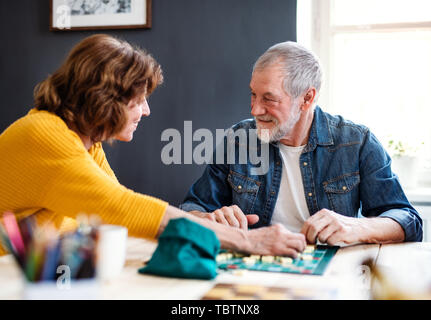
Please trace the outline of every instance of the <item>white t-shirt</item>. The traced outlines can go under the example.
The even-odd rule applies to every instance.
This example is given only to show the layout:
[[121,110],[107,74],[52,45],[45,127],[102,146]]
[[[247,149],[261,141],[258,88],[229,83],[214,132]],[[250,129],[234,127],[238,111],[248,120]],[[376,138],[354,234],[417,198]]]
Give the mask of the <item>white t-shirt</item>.
[[282,176],[278,196],[272,217],[271,224],[280,223],[293,232],[298,232],[302,229],[303,224],[310,216],[305,197],[302,177],[299,164],[299,160],[301,153],[305,146],[295,147],[287,146],[280,143],[279,148],[283,164],[282,171]]

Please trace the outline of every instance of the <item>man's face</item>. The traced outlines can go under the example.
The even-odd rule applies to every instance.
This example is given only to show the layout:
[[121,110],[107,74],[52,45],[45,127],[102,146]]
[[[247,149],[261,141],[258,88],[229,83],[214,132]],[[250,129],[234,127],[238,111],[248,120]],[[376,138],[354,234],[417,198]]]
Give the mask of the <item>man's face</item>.
[[282,72],[281,65],[277,64],[272,64],[264,69],[254,71],[250,84],[251,94],[251,114],[255,117],[258,136],[264,143],[275,142],[290,134],[292,130],[300,118],[301,114],[299,103],[299,99],[293,100],[284,90],[283,85],[284,75]]

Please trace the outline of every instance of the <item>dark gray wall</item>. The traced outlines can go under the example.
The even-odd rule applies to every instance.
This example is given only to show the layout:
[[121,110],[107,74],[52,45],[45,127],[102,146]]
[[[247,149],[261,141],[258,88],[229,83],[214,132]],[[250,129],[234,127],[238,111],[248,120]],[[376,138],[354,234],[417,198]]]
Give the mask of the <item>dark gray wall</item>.
[[[249,84],[251,68],[255,60],[271,45],[278,42],[296,39],[296,0],[153,0],[153,28],[148,30],[103,31],[116,35],[147,49],[162,64],[166,81],[150,98],[151,116],[141,122],[133,141],[129,143],[116,143],[113,147],[105,146],[108,158],[121,183],[136,191],[159,197],[177,205],[181,202],[188,188],[201,174],[203,167],[195,164],[166,166],[161,162],[160,151],[167,142],[161,142],[161,132],[167,128],[175,128],[182,132],[185,120],[193,120],[193,129],[208,128],[214,133],[216,128],[226,128],[242,119],[249,118]],[[0,132],[18,118],[26,114],[32,106],[32,94],[34,86],[57,68],[73,45],[85,37],[94,33],[90,31],[76,32],[48,32],[49,14],[49,0],[20,0],[16,1],[0,1],[0,25],[1,41],[0,64]]]

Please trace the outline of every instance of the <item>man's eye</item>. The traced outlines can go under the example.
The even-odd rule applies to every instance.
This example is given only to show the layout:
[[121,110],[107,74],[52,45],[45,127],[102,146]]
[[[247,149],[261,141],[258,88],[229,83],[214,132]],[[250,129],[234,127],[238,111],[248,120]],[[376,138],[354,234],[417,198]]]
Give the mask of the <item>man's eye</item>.
[[275,100],[265,97],[263,98],[265,102],[275,102]]

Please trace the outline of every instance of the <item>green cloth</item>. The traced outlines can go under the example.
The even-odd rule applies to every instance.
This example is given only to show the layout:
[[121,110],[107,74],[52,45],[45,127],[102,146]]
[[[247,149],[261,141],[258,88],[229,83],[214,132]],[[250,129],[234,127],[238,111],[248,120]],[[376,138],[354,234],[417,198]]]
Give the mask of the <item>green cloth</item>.
[[164,231],[159,238],[157,247],[151,259],[145,267],[139,269],[138,272],[170,277],[200,279],[214,279],[217,275],[217,265],[215,260],[220,248],[220,242],[213,231],[185,218],[181,218],[171,220]]

